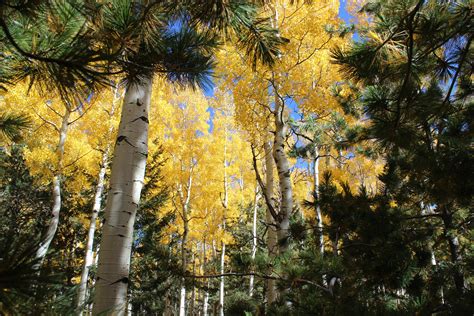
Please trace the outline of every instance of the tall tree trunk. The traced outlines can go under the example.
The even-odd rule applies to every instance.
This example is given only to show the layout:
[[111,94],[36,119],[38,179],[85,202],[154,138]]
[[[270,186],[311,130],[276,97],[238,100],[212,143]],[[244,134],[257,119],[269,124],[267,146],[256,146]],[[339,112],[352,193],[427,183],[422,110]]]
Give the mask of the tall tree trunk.
[[[204,291],[203,306],[203,314],[204,316],[208,316],[209,300],[209,294],[207,290]],[[203,255],[202,264],[203,268],[202,269],[204,275],[206,272],[206,267],[207,261],[206,252],[207,250],[206,245],[206,241],[204,238],[203,247]],[[210,284],[208,280],[208,289]]]
[[[204,316],[208,316],[209,302],[209,293],[207,290],[204,295],[203,310],[203,314]],[[208,287],[210,284],[208,280],[208,282]]]
[[64,150],[69,124],[69,118],[71,114],[71,109],[67,106],[65,106],[65,112],[62,118],[62,122],[59,131],[59,138],[56,153],[58,165],[53,176],[53,182],[52,197],[53,203],[51,211],[51,217],[49,221],[45,236],[42,240],[36,253],[37,264],[36,264],[35,268],[39,269],[45,257],[58,228],[60,211],[61,209],[61,179],[63,170]]
[[184,284],[185,281],[183,277],[181,281],[182,284],[180,290],[180,299],[179,312],[179,316],[185,316],[186,314],[186,288]]
[[[224,138],[224,157],[223,161],[224,175],[223,187],[224,191],[224,197],[222,201],[223,211],[223,220],[222,227],[224,234],[226,227],[226,211],[228,207],[228,190],[227,167],[227,162],[226,158],[227,150],[227,126],[225,126]],[[220,316],[224,316],[224,308],[225,286],[225,279],[224,275],[225,267],[225,253],[226,245],[223,239],[221,242],[221,272],[222,276],[220,278],[219,304],[219,312]]]
[[125,94],[118,134],[113,156],[110,185],[105,211],[105,218],[102,237],[94,303],[93,314],[97,315],[101,313],[112,313],[116,315],[124,315],[126,311],[127,297],[127,290],[129,281],[130,259],[133,240],[133,231],[136,213],[138,207],[145,174],[146,163],[148,152],[148,121],[152,83],[151,78],[144,78],[138,83],[133,83],[128,86]]
[[[182,263],[182,271],[183,275],[185,274],[187,265],[187,250],[185,244],[187,240],[188,230],[188,225],[187,220],[186,218],[182,239],[181,251],[182,259],[181,257]],[[185,316],[186,314],[186,290],[185,279],[183,276],[181,280],[180,299],[179,312],[179,316]]]
[[[194,283],[194,279],[193,282],[193,284],[190,301],[189,312],[190,315],[195,315],[194,308],[195,308],[196,290]],[[192,266],[193,264],[192,274],[195,275],[195,256],[193,252],[192,259]]]
[[[196,288],[194,285],[194,279],[193,282],[193,288],[191,292],[191,301],[189,307],[189,313],[190,315],[194,315],[194,308],[196,301]],[[197,274],[196,273],[196,262],[194,256],[194,252],[192,257],[193,265],[193,275]]]
[[[316,209],[317,215],[317,219],[318,235],[320,252],[321,256],[324,256],[324,242],[323,225],[323,221],[321,209],[319,205],[317,205]],[[314,186],[313,190],[316,197],[317,199],[319,196],[319,152],[316,148],[315,153],[315,157],[313,163],[313,178]]]
[[102,195],[104,187],[104,181],[107,168],[108,158],[108,153],[109,149],[107,147],[102,156],[101,167],[99,172],[98,181],[94,198],[94,202],[91,215],[86,244],[85,255],[81,277],[79,285],[76,308],[77,308],[79,315],[82,315],[83,306],[85,302],[87,291],[87,285],[89,273],[91,267],[93,263],[93,246],[94,238],[96,227],[96,222],[101,206]]
[[[223,275],[220,278],[219,302],[219,314],[220,316],[224,316],[224,310],[225,290],[225,279]],[[220,261],[221,266],[220,273],[223,274],[225,273],[225,256],[226,246],[224,242],[222,242],[221,251],[221,263]]]
[[[267,231],[267,246],[270,260],[274,260],[277,254],[277,237],[276,232],[275,221],[270,211],[270,207],[274,207],[273,199],[274,189],[274,177],[273,175],[274,163],[271,146],[269,142],[264,142],[265,160],[265,191],[264,193],[267,197],[267,201],[273,205],[269,206],[267,205],[266,215]],[[266,296],[267,304],[271,304],[276,301],[277,297],[276,287],[275,280],[271,279],[266,279]],[[272,268],[266,273],[271,274],[272,272]]]
[[278,92],[277,84],[274,84],[274,93],[275,109],[274,113],[275,125],[275,132],[273,150],[273,156],[274,158],[279,180],[280,202],[278,216],[277,229],[279,253],[282,254],[286,252],[288,248],[289,228],[290,221],[289,220],[293,206],[293,196],[289,164],[285,149],[285,143],[288,131],[286,112],[284,108],[284,103]]
[[190,203],[192,185],[193,183],[193,179],[192,175],[194,166],[191,160],[191,165],[189,170],[189,174],[188,181],[186,188],[186,196],[183,191],[181,183],[178,186],[178,193],[180,198],[180,202],[182,206],[183,233],[181,244],[181,257],[182,266],[181,268],[183,275],[181,282],[180,298],[179,313],[180,316],[186,316],[186,287],[184,275],[186,274],[187,268],[187,256],[188,256],[186,244],[189,231],[189,220],[188,215]]
[[[94,202],[91,214],[90,222],[87,237],[84,262],[80,280],[76,305],[79,315],[83,315],[82,314],[87,293],[87,286],[90,268],[97,262],[98,254],[94,260],[93,253],[93,249],[94,237],[96,229],[96,222],[101,208],[102,200],[102,196],[104,188],[104,183],[106,171],[108,166],[109,154],[111,147],[111,140],[115,129],[112,122],[116,109],[116,105],[119,100],[118,90],[119,85],[117,83],[113,89],[113,99],[109,113],[109,127],[105,141],[106,141],[104,151],[103,149],[100,168],[98,176],[96,191],[94,197]],[[97,253],[99,249],[97,246]]]
[[[253,213],[252,235],[252,250],[251,257],[252,261],[254,261],[256,256],[257,248],[257,228],[258,210],[259,192],[258,187],[258,183],[255,190],[255,195]],[[249,290],[249,296],[251,297],[253,296],[254,288],[254,275],[250,275]]]

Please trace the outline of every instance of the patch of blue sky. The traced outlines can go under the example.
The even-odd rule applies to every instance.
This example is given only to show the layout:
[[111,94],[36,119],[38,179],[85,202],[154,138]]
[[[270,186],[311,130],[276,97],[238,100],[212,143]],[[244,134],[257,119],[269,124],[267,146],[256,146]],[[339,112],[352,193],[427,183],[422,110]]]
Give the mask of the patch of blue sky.
[[213,120],[215,116],[215,109],[212,107],[208,107],[207,112],[209,112],[209,119],[205,122],[209,125],[208,132],[211,133],[212,133],[214,129],[214,125]]
[[203,92],[206,97],[213,97],[214,95],[215,86],[214,77],[209,75],[207,79],[208,79],[209,83],[208,84],[204,86]]
[[310,168],[310,162],[308,160],[298,157],[295,164],[294,164],[292,169],[308,169],[309,166]]
[[[347,4],[347,1],[345,0],[340,0],[339,13],[339,17],[344,20],[347,24],[350,24],[354,22],[355,18],[355,17],[348,12],[346,8]],[[352,38],[354,41],[358,41],[361,39],[357,32],[353,32],[355,33],[352,33]]]

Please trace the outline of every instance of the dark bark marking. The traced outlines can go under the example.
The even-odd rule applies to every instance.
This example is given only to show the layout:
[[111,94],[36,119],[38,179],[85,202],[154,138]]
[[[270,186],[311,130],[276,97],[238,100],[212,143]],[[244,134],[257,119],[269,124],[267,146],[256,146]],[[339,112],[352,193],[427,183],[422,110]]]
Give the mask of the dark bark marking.
[[130,283],[129,282],[129,281],[128,277],[124,277],[114,282],[110,283],[110,285],[115,284],[120,282],[126,284]]
[[121,135],[117,137],[117,143],[122,142],[120,141],[126,140],[127,137],[122,135]]
[[148,118],[145,116],[141,116],[131,121],[132,122],[134,122],[140,119],[141,120],[148,124],[149,122]]
[[135,148],[137,147],[135,146],[131,143],[128,140],[126,136],[122,135],[121,135],[117,137],[117,141],[116,143],[118,144],[123,141],[124,141],[131,146]]

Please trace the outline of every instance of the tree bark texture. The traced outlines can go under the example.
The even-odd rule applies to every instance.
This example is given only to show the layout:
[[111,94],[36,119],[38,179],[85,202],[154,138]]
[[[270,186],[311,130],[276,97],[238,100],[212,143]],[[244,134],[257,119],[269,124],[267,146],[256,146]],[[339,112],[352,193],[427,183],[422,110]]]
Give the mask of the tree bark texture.
[[93,315],[104,313],[122,315],[126,314],[127,300],[127,290],[129,281],[130,259],[133,240],[133,230],[137,210],[143,185],[148,151],[148,122],[152,82],[152,78],[145,78],[137,83],[131,83],[126,89],[119,128],[113,156],[110,185],[106,205],[96,285],[96,292],[94,302]]

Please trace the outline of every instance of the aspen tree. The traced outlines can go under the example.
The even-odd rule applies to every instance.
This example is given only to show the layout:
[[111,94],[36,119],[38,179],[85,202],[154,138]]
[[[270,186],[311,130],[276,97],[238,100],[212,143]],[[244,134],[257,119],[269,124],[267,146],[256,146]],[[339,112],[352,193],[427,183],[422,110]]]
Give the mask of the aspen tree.
[[[84,260],[76,303],[77,304],[76,308],[81,311],[78,313],[82,315],[82,310],[87,294],[87,287],[90,268],[92,267],[94,258],[93,255],[94,237],[96,229],[96,223],[102,204],[102,196],[105,184],[105,175],[108,168],[109,158],[112,138],[115,130],[114,121],[114,116],[117,109],[119,98],[120,97],[118,83],[112,89],[112,100],[106,95],[100,96],[107,99],[105,100],[99,100],[103,103],[110,102],[110,108],[103,109],[107,114],[107,123],[108,127],[104,139],[105,144],[97,144],[97,146],[103,145],[105,147],[101,148],[102,154],[94,199],[87,236],[85,254]],[[95,106],[101,106],[104,104],[98,104]],[[98,120],[103,119],[99,115]],[[96,255],[96,260],[98,259]]]
[[112,161],[110,185],[105,211],[105,221],[103,225],[103,230],[98,269],[93,313],[97,314],[112,308],[118,313],[126,307],[127,289],[130,265],[130,257],[133,238],[133,226],[139,201],[144,178],[147,154],[148,132],[148,114],[150,106],[151,89],[152,82],[150,78],[146,78],[138,82],[129,84],[125,92],[120,123]]
[[61,115],[61,125],[57,130],[59,135],[56,151],[58,165],[53,176],[52,189],[52,202],[51,215],[45,235],[36,253],[36,258],[42,261],[46,254],[57,230],[59,222],[59,218],[61,207],[61,180],[63,165],[64,150],[69,124],[69,120],[72,110],[69,105],[65,105],[64,110],[64,114]]
[[[255,196],[253,208],[252,234],[252,247],[251,258],[254,262],[256,255],[258,243],[257,228],[258,213],[259,191],[258,186],[256,186],[255,191]],[[254,291],[254,275],[250,275],[249,286],[249,296],[253,297]]]

